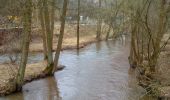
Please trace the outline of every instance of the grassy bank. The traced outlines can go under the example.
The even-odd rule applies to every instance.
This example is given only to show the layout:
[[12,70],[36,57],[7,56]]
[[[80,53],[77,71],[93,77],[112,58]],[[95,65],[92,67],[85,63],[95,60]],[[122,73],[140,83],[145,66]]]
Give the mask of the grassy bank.
[[[18,65],[9,63],[5,63],[7,64],[1,64],[0,67],[0,96],[2,96],[10,94],[14,92],[15,92],[16,89],[15,84],[15,75],[17,75],[16,72],[17,74]],[[32,64],[27,64],[25,76],[25,83],[28,82],[32,81],[33,80],[42,78],[47,77],[45,76],[47,75],[43,74],[43,70],[46,68],[47,64],[46,60],[41,62]],[[62,49],[63,50],[69,50],[76,49],[76,43],[72,42],[74,38],[71,39],[69,39],[69,41],[65,42],[70,44],[65,44]],[[96,42],[96,40],[94,39],[88,38],[90,39],[82,40],[80,43],[80,48],[82,48],[94,42]],[[38,44],[34,44],[31,46],[36,46],[33,49],[30,49],[31,52],[41,52],[42,50],[41,46],[39,47],[37,46]],[[40,45],[42,44],[39,44]],[[55,51],[55,48],[54,49]]]
[[[62,50],[66,50],[75,49],[77,45],[77,42],[76,37],[70,37],[72,38],[68,38],[64,39],[62,47]],[[95,36],[85,36],[81,38],[80,41],[80,48],[81,48],[92,42],[95,42],[96,41]],[[37,42],[39,43],[31,43],[30,48],[30,52],[43,52],[43,46],[42,42]],[[57,43],[55,42],[53,42],[53,51],[55,51],[57,47]],[[56,40],[57,42],[57,39]]]
[[[16,91],[15,83],[15,77],[17,74],[18,66],[17,64],[5,63],[4,64],[0,64],[0,94],[1,96],[10,94]],[[43,74],[43,71],[47,65],[47,61],[43,61],[41,62],[36,63],[32,64],[27,64],[25,75],[25,79],[24,77],[25,83],[26,83],[36,79],[38,79],[46,77],[47,76]],[[67,24],[62,47],[62,50],[70,50],[75,49],[77,48],[76,31],[76,26],[70,26],[68,25]],[[80,48],[82,48],[91,43],[96,42],[95,35],[95,28],[94,26],[88,27],[90,26],[82,26],[80,29],[81,34],[80,37]],[[29,49],[30,53],[35,52],[43,52],[43,44],[41,36],[41,32],[37,31],[38,33],[36,34],[34,33],[32,37],[33,37],[30,44],[30,48]],[[57,43],[58,39],[57,34],[59,31],[59,26],[56,26],[55,29],[53,43],[53,51],[55,51],[57,47]],[[0,47],[0,51],[3,53],[4,52],[3,50],[5,45],[4,45]],[[16,52],[17,51],[19,51],[19,49],[17,50],[17,48],[14,48]],[[13,51],[12,48],[10,48],[12,52]]]
[[[1,78],[0,85],[0,95],[2,96],[7,95],[11,93],[15,92],[16,89],[15,84],[15,77],[17,72],[18,66],[14,64],[1,64],[0,67],[0,80]],[[43,61],[38,63],[32,64],[27,64],[27,66],[25,74],[25,82],[28,82],[33,80],[39,78],[45,77],[45,75],[43,75],[43,71],[45,68],[47,64],[46,61]]]
[[[17,75],[17,73],[18,65],[9,63],[5,63],[7,64],[1,64],[0,67],[0,96],[2,96],[10,94],[14,92],[15,92],[16,89],[15,84],[15,75]],[[43,74],[43,71],[47,65],[47,62],[46,61],[42,61],[42,62],[31,64],[27,64],[25,76],[25,82],[29,82],[33,80],[43,78],[47,76]],[[69,43],[70,44],[68,44],[64,46],[63,46],[62,50],[67,50],[76,49],[76,44],[73,44],[75,43],[70,41],[72,41],[71,38]],[[89,37],[89,40],[82,40],[80,43],[80,48],[82,48],[89,44],[90,44],[96,41],[95,39],[90,39]],[[37,44],[33,46],[37,47],[31,50],[33,51],[30,52],[40,52],[43,50],[40,47],[36,46]],[[39,45],[41,45],[40,43]]]

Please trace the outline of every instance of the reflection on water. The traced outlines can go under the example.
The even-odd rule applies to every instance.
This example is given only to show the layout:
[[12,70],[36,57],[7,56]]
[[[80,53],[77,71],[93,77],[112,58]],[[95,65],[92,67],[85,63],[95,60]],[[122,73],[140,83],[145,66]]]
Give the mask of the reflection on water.
[[[95,43],[82,49],[77,53],[76,50],[70,51],[62,51],[60,58],[60,63],[67,67],[62,71],[55,73],[55,78],[49,78],[43,79],[26,84],[23,89],[23,93],[18,93],[1,99],[4,100],[139,100],[144,93],[143,89],[142,89],[136,85],[136,79],[133,74],[128,74],[129,65],[128,62],[129,47],[127,42],[122,43],[122,41],[110,41],[106,42]],[[42,54],[38,55],[34,56],[36,58],[42,57]]]
[[6,97],[0,98],[0,100],[61,100],[61,98],[59,96],[58,88],[54,78],[53,77],[49,77],[49,78],[42,79],[40,80],[34,81],[25,85],[24,84],[23,91],[22,93],[17,93],[10,95]]

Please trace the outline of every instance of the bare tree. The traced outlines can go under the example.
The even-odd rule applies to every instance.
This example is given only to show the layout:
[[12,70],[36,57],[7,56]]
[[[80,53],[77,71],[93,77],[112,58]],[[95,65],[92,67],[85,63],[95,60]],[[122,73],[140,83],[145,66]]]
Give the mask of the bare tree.
[[62,46],[63,36],[64,36],[65,22],[66,14],[67,10],[68,0],[64,0],[63,7],[62,15],[61,18],[61,22],[60,33],[59,37],[58,44],[55,55],[54,62],[54,72],[56,68],[57,70],[58,65],[59,57]]
[[[45,70],[44,71],[45,74],[52,74],[53,66],[53,61],[52,48],[53,32],[52,34],[53,30],[51,30],[51,26],[54,30],[53,26],[54,27],[53,25],[50,25],[50,19],[49,9],[47,4],[47,0],[43,0],[43,4],[44,10],[43,8],[44,12],[44,17],[45,21],[46,31],[47,45],[47,50],[48,60],[47,58],[48,64]],[[54,22],[51,22],[52,23],[54,24]],[[53,21],[55,20],[51,19]],[[53,18],[55,17],[51,17]]]
[[22,38],[23,38],[23,42],[22,42],[23,44],[22,49],[22,53],[21,60],[18,73],[17,77],[16,86],[17,84],[17,89],[20,90],[22,86],[24,81],[24,77],[26,65],[28,57],[29,46],[30,40],[31,28],[32,12],[32,1],[30,0],[26,0],[25,2],[23,16],[23,30],[24,34]]
[[45,25],[45,20],[44,15],[45,17],[44,12],[44,8],[42,2],[42,0],[39,0],[39,5],[38,3],[39,7],[39,17],[41,25],[41,31],[42,29],[41,33],[42,31],[43,45],[44,59],[45,60],[49,59],[48,58],[47,51],[47,41],[46,37],[47,37]]

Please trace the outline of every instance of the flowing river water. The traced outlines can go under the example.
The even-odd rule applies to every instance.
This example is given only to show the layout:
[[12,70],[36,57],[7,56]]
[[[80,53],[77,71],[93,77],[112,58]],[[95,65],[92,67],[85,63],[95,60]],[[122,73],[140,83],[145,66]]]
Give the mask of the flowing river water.
[[[60,64],[67,66],[64,70],[55,73],[54,77],[50,77],[43,79],[38,80],[28,83],[23,86],[23,93],[16,93],[5,97],[1,97],[0,100],[152,100],[150,99],[142,99],[143,95],[145,94],[144,90],[139,87],[136,82],[133,72],[129,72],[129,65],[128,61],[129,49],[129,42],[121,41],[109,41],[107,42],[94,43],[82,49],[78,52],[75,50],[67,51],[62,51],[60,58]],[[42,54],[38,54],[28,57],[34,60],[42,60]]]

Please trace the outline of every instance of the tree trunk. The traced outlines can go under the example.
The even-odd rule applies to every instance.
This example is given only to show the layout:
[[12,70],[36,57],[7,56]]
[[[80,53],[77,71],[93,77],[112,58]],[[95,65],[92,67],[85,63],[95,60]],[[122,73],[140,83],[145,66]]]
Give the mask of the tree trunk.
[[[102,24],[102,20],[100,16],[98,16],[97,29],[96,38],[99,42],[101,39],[101,30]],[[99,0],[99,8],[101,8],[101,0]]]
[[79,35],[80,37],[79,33],[79,29],[80,25],[79,26],[80,20],[80,0],[78,0],[78,9],[77,22],[77,49],[79,49]]
[[47,59],[48,63],[48,64],[45,70],[44,69],[44,73],[49,75],[52,74],[53,66],[53,62],[52,47],[52,35],[53,35],[51,30],[50,27],[50,20],[49,11],[47,3],[47,0],[43,0],[44,13],[45,23],[46,28],[47,40],[47,47],[48,61]]
[[62,48],[62,43],[64,34],[65,22],[66,14],[67,10],[68,0],[64,0],[63,6],[63,10],[61,18],[61,24],[60,33],[59,37],[58,44],[55,55],[54,64],[54,70],[52,71],[55,71],[57,69],[59,57],[61,48]]
[[19,90],[21,90],[22,84],[23,86],[24,78],[25,70],[28,57],[29,48],[30,36],[31,32],[31,28],[32,12],[32,1],[30,0],[26,0],[25,3],[24,13],[23,20],[23,33],[24,31],[23,40],[22,51],[21,60],[18,73],[17,75],[17,79],[16,83],[18,91]]
[[43,47],[44,51],[43,49],[44,55],[44,60],[47,60],[48,59],[47,52],[47,41],[46,36],[47,38],[45,26],[44,13],[43,6],[41,0],[40,0],[39,4],[40,2],[39,13],[39,17],[41,25],[42,33],[43,43]]
[[109,25],[109,28],[106,35],[106,42],[109,38],[109,37],[111,29],[111,25]]
[[133,17],[131,15],[132,20],[131,18],[131,42],[130,51],[129,62],[131,67],[133,68],[137,67],[138,59],[137,51],[136,42],[136,38],[137,26],[136,22],[135,22]]
[[150,65],[149,63],[150,67],[150,70],[151,72],[155,72],[155,67],[157,63],[157,59],[158,59],[161,47],[160,48],[161,40],[162,39],[165,32],[166,24],[167,20],[166,22],[166,15],[167,17],[165,7],[166,1],[165,0],[161,0],[160,3],[161,3],[160,6],[159,18],[158,31],[157,36],[155,41],[154,48],[155,49],[151,58]]
[[51,23],[51,30],[52,38],[51,36],[52,40],[52,45],[51,43],[53,49],[53,39],[54,29],[54,25],[55,19],[54,21],[55,17],[55,8],[56,0],[52,0],[52,5],[51,14],[51,18],[50,23],[51,21],[50,25]]

